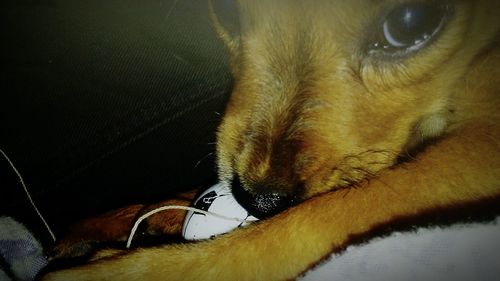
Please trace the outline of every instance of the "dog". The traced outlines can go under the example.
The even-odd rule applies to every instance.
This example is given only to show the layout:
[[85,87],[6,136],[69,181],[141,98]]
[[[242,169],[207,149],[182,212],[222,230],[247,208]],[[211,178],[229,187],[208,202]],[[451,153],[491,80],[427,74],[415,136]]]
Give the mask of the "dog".
[[[211,0],[210,7],[214,27],[227,48],[234,80],[234,88],[217,136],[217,159],[220,181],[230,183],[238,201],[261,221],[208,241],[177,244],[131,250],[102,250],[84,265],[47,273],[41,280],[292,280],[329,255],[374,232],[389,229],[399,222],[410,222],[436,213],[459,212],[463,215],[481,206],[498,206],[500,201],[500,18],[500,2],[493,0],[423,0],[356,1],[236,0],[237,21],[219,11],[220,1]],[[142,208],[135,207],[108,214],[106,218],[111,221],[117,216],[127,223]],[[178,233],[183,213],[169,213],[170,228],[157,230],[166,233]],[[77,231],[95,226],[96,221],[104,222],[102,217],[82,225]],[[110,236],[121,237],[125,231],[121,228]],[[188,204],[190,197],[177,204]]]

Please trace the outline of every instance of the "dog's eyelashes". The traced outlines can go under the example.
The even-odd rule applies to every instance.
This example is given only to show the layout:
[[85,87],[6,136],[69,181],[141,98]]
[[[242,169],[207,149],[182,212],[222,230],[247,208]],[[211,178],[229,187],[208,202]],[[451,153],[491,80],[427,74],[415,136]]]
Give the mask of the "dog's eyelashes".
[[378,28],[377,37],[371,44],[370,49],[373,52],[394,55],[406,55],[422,48],[441,32],[446,21],[450,8],[448,4],[424,3],[420,2],[401,5],[389,12]]

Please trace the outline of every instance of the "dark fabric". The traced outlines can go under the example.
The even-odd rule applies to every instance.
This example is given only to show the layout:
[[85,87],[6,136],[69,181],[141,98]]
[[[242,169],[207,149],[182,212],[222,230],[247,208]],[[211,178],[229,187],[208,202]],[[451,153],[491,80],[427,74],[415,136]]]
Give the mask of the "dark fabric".
[[[9,0],[1,4],[0,14],[2,41],[0,48],[1,75],[0,122],[0,147],[8,154],[23,176],[42,212],[58,232],[74,220],[128,203],[161,200],[173,192],[214,181],[216,174],[213,157],[203,157],[214,151],[215,131],[224,109],[231,83],[225,52],[210,25],[206,1],[192,0],[84,0],[45,0],[39,1]],[[1,185],[0,201],[2,212],[10,214],[23,212],[19,204],[26,203],[18,184],[4,179]],[[11,173],[1,168],[0,173]]]
[[0,217],[0,280],[10,280],[29,281],[34,280],[40,270],[47,265],[47,258],[44,256],[42,247],[37,239],[23,225],[9,217]]

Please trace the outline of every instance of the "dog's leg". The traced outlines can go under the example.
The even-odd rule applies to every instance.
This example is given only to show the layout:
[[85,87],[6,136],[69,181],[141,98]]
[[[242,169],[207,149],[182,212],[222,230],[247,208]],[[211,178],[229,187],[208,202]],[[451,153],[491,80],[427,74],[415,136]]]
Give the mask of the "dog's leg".
[[459,207],[485,200],[500,200],[500,129],[497,124],[473,122],[471,126],[459,130],[425,151],[414,161],[384,172],[376,179],[361,184],[356,188],[341,190],[313,198],[270,219],[255,224],[245,229],[241,229],[214,240],[195,244],[188,244],[137,250],[111,258],[106,258],[81,267],[50,273],[42,280],[288,280],[296,277],[333,251],[338,251],[347,245],[354,236],[362,236],[383,225],[389,226],[397,219],[415,217],[429,211]]
[[[188,192],[176,196],[176,198],[167,200],[156,204],[146,206],[139,204],[133,205],[110,211],[99,216],[84,220],[69,228],[69,231],[55,246],[49,253],[51,259],[70,258],[84,256],[90,254],[98,248],[100,244],[111,242],[123,242],[124,245],[137,218],[149,211],[161,206],[172,205],[189,206],[196,192]],[[168,210],[151,216],[142,223],[141,232],[135,236],[178,235],[181,233],[182,223],[185,216],[185,211],[181,210]]]
[[97,244],[102,242],[115,241],[125,241],[134,219],[144,206],[140,204],[136,204],[111,211],[103,214],[99,216],[83,220],[70,227],[68,233],[65,234],[49,252],[50,259],[70,258],[84,256],[89,254],[94,251]]
[[[186,215],[186,210],[173,210],[168,210],[153,214],[142,222],[143,226],[143,232],[146,236],[169,235],[179,235],[181,234],[183,222]],[[139,217],[148,212],[164,206],[187,206],[191,205],[194,198],[198,191],[196,190],[180,194],[178,194],[175,198],[160,202],[160,203],[149,205],[143,208],[137,217]]]

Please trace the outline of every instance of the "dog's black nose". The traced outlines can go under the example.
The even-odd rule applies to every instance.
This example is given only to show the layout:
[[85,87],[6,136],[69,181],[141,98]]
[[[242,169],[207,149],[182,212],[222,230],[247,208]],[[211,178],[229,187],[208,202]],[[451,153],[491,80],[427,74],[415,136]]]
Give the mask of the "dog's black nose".
[[232,191],[234,196],[240,205],[241,205],[252,215],[260,219],[272,216],[280,212],[293,205],[296,201],[295,196],[289,194],[278,188],[272,186],[266,185],[265,186],[261,185],[252,186],[250,191],[245,188],[241,182],[238,176],[234,176],[232,183]]

